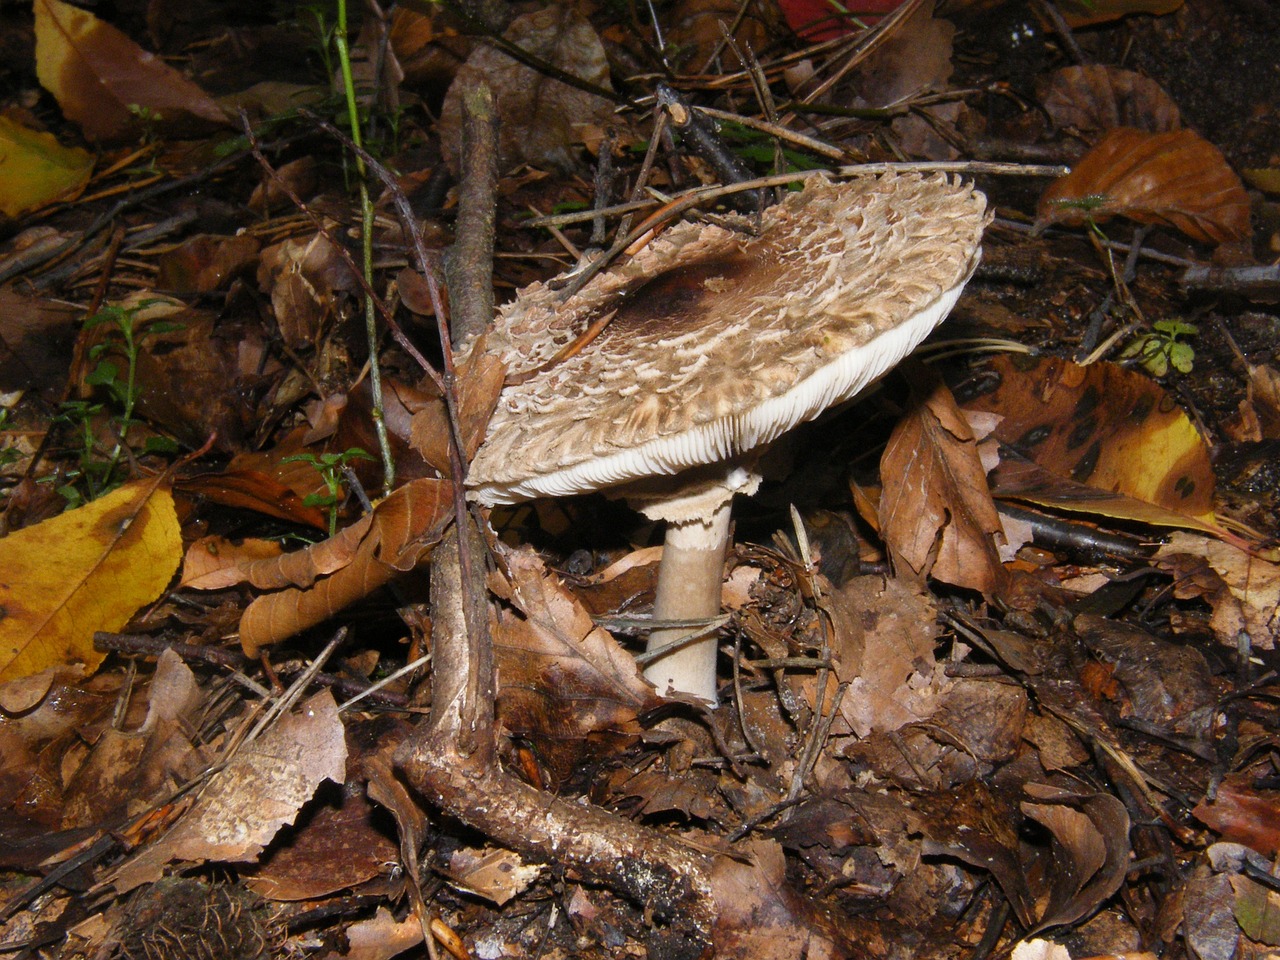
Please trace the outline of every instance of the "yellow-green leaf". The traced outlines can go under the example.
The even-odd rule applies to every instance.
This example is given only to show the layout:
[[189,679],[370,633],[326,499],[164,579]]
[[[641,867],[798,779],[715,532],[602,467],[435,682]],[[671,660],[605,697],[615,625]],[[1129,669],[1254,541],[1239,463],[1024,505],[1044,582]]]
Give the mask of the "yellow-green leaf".
[[0,683],[30,675],[52,666],[79,661],[94,670],[104,657],[93,649],[93,632],[120,630],[139,608],[157,598],[167,586],[181,559],[181,540],[171,492],[156,481],[129,484],[89,504],[14,533],[0,540]]
[[83,190],[89,179],[94,163],[92,155],[83,149],[63,146],[50,134],[30,129],[0,114],[0,168],[5,172],[0,178],[0,214],[13,219],[58,200],[74,198]]

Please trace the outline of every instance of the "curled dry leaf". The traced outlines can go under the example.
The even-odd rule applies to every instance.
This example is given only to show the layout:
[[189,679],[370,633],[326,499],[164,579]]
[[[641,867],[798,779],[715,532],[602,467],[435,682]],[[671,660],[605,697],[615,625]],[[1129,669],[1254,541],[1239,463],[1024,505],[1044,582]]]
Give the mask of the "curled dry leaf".
[[925,385],[926,394],[896,428],[881,460],[883,491],[880,504],[881,531],[896,563],[904,563],[918,576],[929,574],[946,582],[989,593],[1001,587],[1004,575],[994,537],[1002,527],[989,491],[974,436],[947,388],[938,381]]
[[1154,563],[1175,576],[1175,595],[1180,598],[1202,598],[1213,608],[1210,625],[1218,642],[1235,647],[1243,631],[1256,649],[1274,649],[1280,634],[1280,564],[1250,554],[1232,545],[1177,531],[1155,556]]
[[245,612],[240,624],[241,644],[248,656],[256,656],[259,649],[309,628],[388,583],[397,573],[410,570],[437,541],[452,517],[452,485],[445,480],[419,479],[404,485],[379,504],[370,513],[334,537],[293,553],[280,555],[268,547],[232,549],[225,540],[206,538],[191,546],[184,567],[184,585],[197,589],[219,589],[246,581],[261,589],[279,591],[256,599]]
[[1040,100],[1056,127],[1073,130],[1088,142],[1094,142],[1106,132],[1115,128],[1126,127],[1149,132],[1175,131],[1182,126],[1180,112],[1176,104],[1158,83],[1138,73],[1107,65],[1068,66],[1054,72],[1040,88]]
[[1137,222],[1170,225],[1196,240],[1216,243],[1247,238],[1250,232],[1249,199],[1240,180],[1217,148],[1190,130],[1151,133],[1121,127],[1108,133],[1075,167],[1069,175],[1052,183],[1044,193],[1038,205],[1036,227],[1039,231],[1052,224],[1080,225],[1090,221],[1101,222],[1119,214]]

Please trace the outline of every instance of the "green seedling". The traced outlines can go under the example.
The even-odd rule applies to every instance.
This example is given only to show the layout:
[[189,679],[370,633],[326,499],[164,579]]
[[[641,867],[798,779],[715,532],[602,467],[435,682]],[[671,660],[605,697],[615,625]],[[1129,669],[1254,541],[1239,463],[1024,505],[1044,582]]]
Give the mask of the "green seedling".
[[372,460],[377,459],[359,447],[349,449],[341,453],[297,454],[282,458],[282,463],[303,462],[312,465],[319,474],[326,490],[305,496],[304,505],[326,509],[328,513],[328,530],[330,538],[336,534],[339,508],[346,495],[344,480],[344,468],[354,460]]
[[[94,365],[84,379],[87,384],[101,388],[121,412],[110,419],[115,437],[113,448],[104,460],[98,448],[91,421],[107,409],[106,404],[81,400],[64,402],[56,422],[74,427],[79,439],[78,464],[58,491],[73,505],[96,498],[120,485],[124,480],[119,467],[129,446],[129,433],[140,421],[134,416],[140,395],[137,383],[137,370],[142,344],[149,337],[181,329],[182,325],[160,321],[141,321],[138,315],[147,308],[165,301],[149,299],[128,307],[109,305],[85,321],[84,330],[108,326],[104,338],[88,350],[87,358]],[[153,438],[144,445],[144,452],[172,452],[175,448],[171,441]]]
[[1154,322],[1152,331],[1140,334],[1131,341],[1120,355],[1120,360],[1135,359],[1145,369],[1155,377],[1163,377],[1172,368],[1183,374],[1189,373],[1193,368],[1195,352],[1191,344],[1181,341],[1180,337],[1190,336],[1198,333],[1198,326],[1177,320],[1162,320]]

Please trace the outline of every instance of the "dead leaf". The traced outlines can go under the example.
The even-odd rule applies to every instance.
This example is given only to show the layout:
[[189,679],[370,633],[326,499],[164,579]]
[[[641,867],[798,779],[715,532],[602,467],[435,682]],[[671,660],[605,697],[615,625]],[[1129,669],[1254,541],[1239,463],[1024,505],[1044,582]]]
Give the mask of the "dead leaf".
[[880,504],[881,532],[895,562],[904,563],[916,577],[931,575],[946,582],[988,593],[998,590],[1005,578],[994,537],[1003,530],[987,485],[974,436],[947,388],[938,379],[922,389],[927,392],[895,428],[881,460],[882,493]]
[[290,554],[245,556],[241,551],[228,554],[225,541],[199,540],[188,552],[183,585],[197,589],[218,589],[247,581],[259,589],[279,591],[255,599],[244,612],[240,626],[241,645],[248,656],[255,656],[261,647],[280,641],[322,621],[386,584],[397,574],[411,569],[438,540],[452,517],[452,485],[445,480],[419,479],[398,488],[369,514],[331,538]]
[[345,929],[345,937],[350,948],[344,951],[331,950],[324,955],[324,960],[390,960],[423,942],[423,924],[412,913],[402,921],[396,921],[386,906],[378,906],[373,918],[356,922]]
[[1040,88],[1040,98],[1043,106],[1056,127],[1070,129],[1092,144],[1113,128],[1126,127],[1149,132],[1172,131],[1182,127],[1180,112],[1175,102],[1156,82],[1141,74],[1109,65],[1096,64],[1065,67],[1054,72]]
[[1032,799],[1021,804],[1022,812],[1051,831],[1051,866],[1046,864],[1044,876],[1049,882],[1048,900],[1032,933],[1075,922],[1091,914],[1120,887],[1127,871],[1130,851],[1128,812],[1116,797],[1103,793],[1075,793],[1045,784],[1027,783],[1023,788]]
[[910,723],[929,719],[937,708],[941,689],[936,677],[934,651],[939,633],[933,598],[916,584],[905,578],[857,577],[828,597],[832,608],[844,614],[834,618],[844,629],[837,628],[833,646],[833,670],[839,681],[850,685],[839,705],[840,720],[861,739],[877,731],[893,731]]
[[516,852],[500,848],[482,850],[461,846],[451,852],[441,870],[460,889],[483,898],[501,907],[529,887],[542,874],[544,866],[525,863]]
[[512,605],[519,611],[500,610],[492,641],[499,678],[499,718],[508,732],[529,740],[556,780],[566,777],[591,742],[615,747],[633,740],[641,733],[636,717],[661,703],[650,684],[643,680],[633,657],[604,630],[595,626],[584,608],[546,567],[531,548],[503,552]]
[[993,378],[983,386],[983,395],[965,398],[964,409],[995,413],[1002,417],[991,438],[1001,444],[1000,463],[990,476],[993,494],[1064,509],[1169,526],[1185,526],[1220,534],[1212,509],[1214,478],[1206,444],[1171,396],[1146,376],[1106,362],[1080,366],[1058,358],[1005,356],[992,361]]
[[1182,599],[1203,597],[1213,609],[1210,623],[1219,642],[1232,647],[1237,645],[1241,632],[1247,634],[1253,646],[1266,650],[1273,649],[1280,638],[1280,564],[1251,555],[1235,546],[1184,533],[1175,533],[1156,555],[1156,564],[1175,575],[1175,595]]
[[1070,174],[1052,183],[1042,195],[1037,209],[1036,230],[1055,224],[1077,225],[1104,221],[1119,214],[1137,222],[1170,225],[1197,241],[1217,243],[1247,238],[1251,232],[1249,200],[1242,183],[1218,149],[1189,129],[1154,134],[1128,128],[1117,128],[1106,135],[1074,167]]
[[331,693],[326,689],[308,699],[292,713],[285,715],[258,740],[241,750],[229,764],[213,776],[193,806],[167,834],[124,864],[110,880],[121,893],[158,878],[168,861],[254,861],[282,826],[294,821],[300,809],[325,779],[343,783],[347,756],[342,723]]
[[158,288],[179,293],[207,293],[220,289],[235,276],[245,272],[256,263],[261,244],[257,238],[249,235],[229,236],[200,235],[188,239],[160,255],[156,284]]
[[198,774],[207,765],[187,734],[196,727],[194,714],[203,700],[194,674],[175,652],[167,650],[159,658],[147,692],[147,716],[136,730],[106,729],[96,740],[87,758],[70,775],[63,801],[62,828],[115,824],[128,818],[127,814],[163,797],[175,782],[183,782]]
[[324,324],[335,314],[338,294],[358,289],[358,281],[350,266],[325,234],[317,232],[309,237],[288,239],[262,250],[257,273],[259,288],[270,296],[274,315],[280,327],[280,335],[291,348],[300,349],[315,345]]
[[1222,781],[1212,799],[1204,798],[1192,811],[1193,815],[1227,840],[1242,844],[1269,858],[1280,854],[1280,792],[1257,783],[1253,775],[1246,773],[1228,774]]
[[773,840],[755,840],[735,845],[735,852],[745,859],[717,856],[711,875],[712,895],[716,904],[715,955],[730,960],[793,960],[799,956],[814,960],[833,960],[844,955],[834,939],[825,936],[824,923],[808,900],[799,897],[786,881],[782,846]]
[[175,492],[205,499],[229,507],[251,510],[289,522],[306,525],[319,530],[327,530],[327,518],[319,508],[307,505],[302,497],[273,478],[256,470],[229,470],[218,473],[202,473],[179,478],[174,483]]
[[10,284],[0,288],[0,392],[36,390],[53,405],[59,401],[67,380],[67,358],[71,355],[83,314],[83,309],[53,299],[25,295]]
[[58,664],[82,662],[94,670],[105,656],[92,648],[94,631],[118,631],[144,605],[156,599],[168,585],[180,559],[181,539],[172,497],[167,486],[158,479],[126,485],[85,506],[0,538],[0,611],[0,683],[33,674]]
[[381,875],[398,859],[398,845],[373,823],[374,809],[365,797],[363,783],[348,783],[341,791],[333,790],[336,798],[320,805],[294,827],[286,827],[260,865],[242,873],[242,879],[246,886],[265,898],[278,901],[314,900],[358,885]]
[[1070,26],[1077,28],[1119,19],[1134,13],[1160,16],[1170,13],[1182,7],[1184,0],[1061,0],[1060,7],[1063,15]]
[[[614,109],[611,101],[555,80],[517,61],[494,46],[478,46],[459,70],[446,95],[437,127],[445,160],[453,171],[458,171],[463,91],[482,81],[491,88],[499,121],[499,151],[504,167],[522,163],[545,164],[568,171],[576,166],[574,149],[588,125],[606,123]],[[601,41],[589,22],[569,6],[553,5],[515,18],[507,29],[504,38],[527,53],[567,73],[608,90],[610,70]]]
[[88,12],[58,0],[34,0],[37,72],[41,85],[55,97],[67,118],[79,124],[89,139],[110,140],[129,136],[146,125],[187,126],[229,125],[225,113],[204,91],[113,27]]
[[81,193],[88,182],[94,165],[93,156],[83,149],[63,146],[50,134],[30,129],[5,116],[0,116],[0,163],[6,173],[0,179],[0,215],[13,219],[57,201],[73,199]]
[[[457,370],[458,417],[465,461],[469,463],[482,443],[489,420],[496,408],[506,373],[505,365],[495,356],[486,351],[481,344],[476,346]],[[448,420],[443,399],[438,397],[414,411],[409,439],[411,446],[429,464],[443,475],[449,475],[450,449]]]

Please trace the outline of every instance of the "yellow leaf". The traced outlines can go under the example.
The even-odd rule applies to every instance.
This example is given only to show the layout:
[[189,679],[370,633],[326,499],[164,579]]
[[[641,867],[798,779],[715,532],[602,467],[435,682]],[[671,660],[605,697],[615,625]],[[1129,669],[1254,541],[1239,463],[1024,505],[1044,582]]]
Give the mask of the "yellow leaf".
[[80,661],[95,669],[104,657],[93,650],[93,632],[119,630],[139,608],[157,598],[168,584],[181,559],[181,540],[171,492],[157,481],[127,485],[83,507],[16,532],[0,541],[0,683],[21,678],[58,664]]
[[14,218],[58,200],[72,198],[80,193],[88,182],[94,163],[92,155],[83,149],[64,147],[50,134],[29,129],[0,114],[0,169],[4,169],[4,176],[0,178],[0,213],[9,218]]

